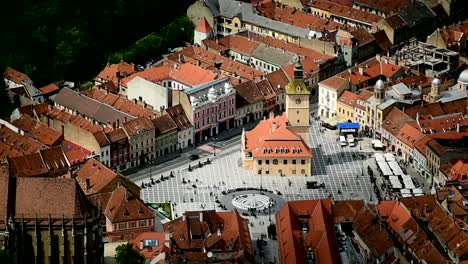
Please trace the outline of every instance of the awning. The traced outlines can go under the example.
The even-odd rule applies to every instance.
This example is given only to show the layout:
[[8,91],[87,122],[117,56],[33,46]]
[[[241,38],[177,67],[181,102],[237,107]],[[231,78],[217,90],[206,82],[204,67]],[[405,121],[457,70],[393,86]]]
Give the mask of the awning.
[[338,123],[338,117],[334,116],[336,117],[327,118],[322,121],[323,122],[332,126],[336,126]]
[[352,131],[359,130],[360,124],[358,123],[351,123],[348,122],[344,123],[339,123],[337,124],[338,128],[338,129],[343,130],[350,130]]

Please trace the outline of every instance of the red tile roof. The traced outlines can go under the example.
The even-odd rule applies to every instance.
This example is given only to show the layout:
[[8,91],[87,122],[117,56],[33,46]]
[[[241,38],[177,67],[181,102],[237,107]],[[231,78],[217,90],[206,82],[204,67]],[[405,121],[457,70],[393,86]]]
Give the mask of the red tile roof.
[[420,141],[425,135],[417,128],[417,124],[416,121],[412,121],[414,122],[409,122],[403,125],[397,135],[397,139],[412,149],[416,143]]
[[255,82],[251,80],[248,81],[234,86],[234,87],[236,91],[236,108],[239,108],[248,105],[254,104],[263,100],[263,97],[257,86]]
[[217,64],[220,64],[220,70],[227,73],[231,74],[235,77],[240,77],[246,80],[253,80],[264,75],[265,74],[261,71],[253,68],[249,66],[235,61],[223,56],[210,52],[205,49],[195,46],[191,46],[169,56],[168,58],[170,61],[177,62],[179,61],[179,53],[184,57],[185,64],[189,63],[197,65],[201,64],[202,67],[208,69],[215,70]]
[[13,158],[9,158],[8,161],[10,165],[10,170],[12,175],[16,177],[38,177],[43,176],[41,177],[47,176],[48,172],[49,172],[45,165],[43,161],[40,153],[32,153],[34,154],[25,155]]
[[452,47],[450,46],[456,45],[462,40],[462,36],[466,36],[468,33],[468,21],[466,21],[459,24],[457,24],[445,27],[441,29],[438,29],[447,47]]
[[200,24],[196,27],[195,31],[203,33],[209,33],[213,31],[213,29],[206,19],[207,18],[203,17],[200,22]]
[[177,125],[179,130],[184,130],[193,127],[184,110],[182,106],[182,105],[179,104],[174,106],[169,107],[165,110],[166,112],[176,124]]
[[[105,193],[112,192],[119,184],[124,186],[138,197],[139,197],[140,193],[140,187],[136,185],[131,181],[125,177],[115,172],[108,168],[100,162],[93,158],[90,158],[85,162],[75,174],[77,182],[83,190],[86,195],[92,195]],[[89,185],[87,185],[87,180],[89,180]]]
[[129,137],[131,137],[139,134],[145,132],[154,130],[154,126],[150,119],[146,117],[140,117],[126,122],[126,123],[123,124],[123,127]]
[[156,136],[161,135],[169,133],[176,131],[178,127],[176,123],[174,121],[169,114],[163,114],[163,115],[157,118],[152,120],[154,126],[156,131]]
[[12,68],[8,67],[7,68],[4,73],[3,76],[7,79],[18,84],[20,84],[28,80],[30,78],[25,74],[20,72]]
[[272,47],[283,49],[290,52],[303,56],[303,57],[315,59],[317,61],[321,60],[325,60],[333,58],[333,57],[322,53],[310,48],[303,47],[299,45],[271,37],[258,34],[253,32],[248,31],[243,35],[247,34],[246,37],[254,41],[266,44]]
[[[375,79],[380,75],[384,75],[387,79],[391,79],[400,71],[401,67],[397,65],[383,62],[385,61],[380,62],[375,58],[371,59],[351,68],[346,71],[342,72],[339,76],[347,80],[351,79],[352,85],[357,85],[365,82],[371,79]],[[363,67],[363,74],[360,74],[359,67]],[[373,83],[368,85],[375,85]]]
[[88,131],[92,133],[95,133],[99,131],[109,131],[113,129],[109,128],[105,128],[99,125],[94,124],[90,121],[80,116],[73,115],[67,112],[60,110],[57,108],[51,106],[48,110],[44,115],[49,117],[50,118],[58,120],[62,122],[69,123],[84,130]]
[[446,263],[445,259],[431,242],[424,230],[411,215],[410,210],[406,208],[403,204],[397,201],[381,201],[377,206],[382,219],[387,222],[391,229],[399,236],[402,241],[410,247],[418,258],[427,262],[436,263]]
[[238,35],[230,35],[219,39],[214,40],[212,39],[207,39],[203,41],[204,45],[211,49],[219,51],[227,50],[229,49],[237,52],[242,54],[250,56],[254,51],[260,44],[259,42],[252,41],[245,37]]
[[354,0],[354,2],[377,10],[380,10],[387,13],[393,13],[411,5],[413,1],[409,0],[381,0],[377,1],[373,0]]
[[[320,62],[315,59],[311,58],[307,58],[301,61],[303,68],[304,79],[307,79],[311,77],[313,72],[314,73],[315,73],[319,71],[319,63]],[[291,64],[283,67],[284,72],[288,75],[289,79],[293,79],[294,77],[294,70],[296,62]]]
[[103,71],[100,72],[97,77],[105,80],[112,81],[115,86],[118,87],[119,83],[118,82],[119,78],[117,76],[118,72],[120,74],[120,78],[123,78],[132,74],[136,72],[137,71],[135,65],[127,63],[123,61],[119,62],[121,63],[115,64],[107,64]]
[[218,78],[217,74],[207,70],[195,65],[187,63],[177,63],[176,64],[177,60],[172,62],[167,62],[171,65],[164,65],[150,68],[150,69],[140,72],[138,72],[125,78],[122,82],[124,86],[127,86],[129,81],[138,76],[149,81],[155,82],[159,82],[163,80],[174,80],[188,86],[194,86],[210,82]]
[[244,263],[244,259],[249,263],[253,263],[253,258],[254,254],[247,220],[243,218],[236,212],[217,212],[213,210],[207,211],[189,211],[185,212],[184,217],[180,217],[164,225],[164,232],[172,234],[171,240],[172,244],[171,251],[171,255],[176,256],[177,263],[181,262],[183,258],[194,261],[203,262],[208,259],[207,252],[216,252],[223,251],[227,253],[235,253],[234,256],[228,259],[229,262]]
[[84,148],[69,141],[65,140],[64,139],[62,146],[62,147],[69,162],[71,166],[73,166],[78,165],[84,163],[87,159],[89,157],[92,155],[92,152]]
[[281,69],[280,69],[276,71],[268,74],[264,77],[267,79],[271,86],[274,90],[276,94],[276,95],[283,94],[285,90],[285,87],[289,84],[289,80],[287,76],[283,70]]
[[113,191],[109,199],[105,208],[104,213],[107,219],[112,223],[135,221],[154,218],[154,214],[144,203],[144,202],[137,197],[123,185],[118,185]]
[[61,219],[63,217],[68,219],[73,218],[78,219],[92,216],[93,210],[88,200],[79,187],[74,179],[52,178],[46,178],[42,177],[36,178],[25,178],[21,177],[16,179],[16,188],[15,215],[27,218],[47,218],[49,217]]
[[54,146],[60,143],[63,139],[62,133],[26,115],[22,115],[19,119],[13,121],[12,123],[13,125],[27,133],[27,135],[36,140],[47,146]]
[[264,16],[268,18],[299,27],[303,28],[307,28],[314,31],[321,32],[333,30],[340,28],[346,28],[346,25],[338,23],[334,21],[330,21],[326,19],[298,10],[292,7],[287,6],[281,7],[277,7],[275,2],[270,0],[266,0],[257,5],[256,4],[256,9],[260,15]]
[[[444,171],[446,175],[447,176],[451,179],[457,181],[464,182],[468,182],[468,160],[464,159],[466,160],[460,159],[462,160],[455,160],[447,162],[446,166],[445,167],[447,167]],[[443,165],[441,166],[444,167]]]
[[60,89],[55,83],[51,83],[43,87],[39,88],[43,94],[47,94],[55,92],[59,90]]
[[140,117],[145,116],[152,119],[159,115],[159,112],[150,108],[146,107],[145,106],[134,102],[120,95],[116,95],[111,93],[109,93],[101,89],[95,88],[88,90],[82,91],[81,93],[89,97],[112,106],[116,109],[136,117]]
[[21,135],[6,127],[2,125],[0,128],[0,141],[4,144],[10,147],[10,148],[23,154],[32,154],[45,147],[41,143],[25,136]]
[[330,1],[322,0],[314,0],[311,5],[311,7],[329,12],[334,16],[343,17],[356,21],[359,21],[370,25],[374,25],[384,18],[372,13],[360,10],[350,7],[337,4]]
[[338,103],[341,104],[343,104],[347,106],[354,107],[356,104],[358,97],[358,95],[354,93],[347,90],[345,90],[338,99]]
[[[162,232],[161,233],[157,232],[145,232],[140,234],[132,241],[133,247],[133,248],[137,250],[147,259],[152,259],[156,257],[156,256],[164,251],[168,251],[165,248],[165,240],[166,234]],[[157,246],[149,247],[141,247],[140,243],[144,243],[142,242],[146,240],[154,240],[158,241],[158,245]],[[158,264],[165,264],[164,260],[161,260],[164,262],[158,262]]]
[[409,121],[412,121],[412,119],[402,111],[396,107],[393,107],[387,115],[384,120],[382,124],[382,128],[397,138],[400,128]]
[[[405,198],[400,201],[411,211],[413,215],[421,220],[427,220],[432,232],[438,235],[446,246],[455,253],[458,257],[463,258],[468,256],[468,234],[457,225],[449,214],[442,207],[436,200],[434,195],[428,195],[412,198]],[[433,258],[431,261],[435,261]]]
[[452,130],[456,130],[458,124],[462,128],[468,126],[468,119],[461,113],[454,114],[450,114],[441,116],[420,116],[418,124],[415,125],[422,130],[422,132],[429,133],[440,133]]
[[112,191],[114,187],[109,187],[110,183],[118,180],[118,174],[114,172],[110,169],[105,166],[101,163],[93,158],[87,160],[83,166],[76,173],[76,179],[81,188],[86,195],[91,195],[99,193],[108,192]]
[[345,79],[337,75],[335,75],[325,80],[320,82],[319,85],[327,88],[335,90],[339,90],[341,88],[346,87],[349,85],[348,80]]
[[245,132],[245,149],[252,152],[253,157],[298,157],[311,158],[312,154],[311,150],[301,137],[288,129],[286,125],[287,120],[286,113],[281,116],[273,117],[261,121],[254,129]]
[[[330,199],[318,200],[295,201],[289,202],[276,214],[276,221],[278,232],[278,243],[280,252],[280,263],[305,263],[307,251],[311,251],[315,256],[316,263],[320,264],[337,263],[342,263],[339,255],[338,246],[333,227],[332,210],[332,203]],[[305,226],[308,229],[304,235],[303,230]]]

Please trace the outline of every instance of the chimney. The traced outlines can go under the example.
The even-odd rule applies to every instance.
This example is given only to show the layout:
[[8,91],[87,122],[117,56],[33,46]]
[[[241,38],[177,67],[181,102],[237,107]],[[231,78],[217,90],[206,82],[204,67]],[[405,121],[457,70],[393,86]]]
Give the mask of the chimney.
[[86,180],[86,190],[89,190],[90,188],[90,180],[88,177]]
[[61,124],[62,134],[63,136],[64,134],[64,129],[65,129],[63,124],[62,126]]
[[124,123],[128,122],[127,121],[127,117],[125,115],[124,119]]
[[120,128],[120,121],[121,120],[117,119],[116,124],[117,128]]
[[274,115],[273,111],[270,111],[269,114],[269,118],[273,118],[274,116]]
[[458,134],[460,131],[460,123],[457,123],[457,125],[456,130]]
[[182,217],[182,221],[186,221],[186,217],[185,212]]
[[361,66],[359,66],[358,71],[359,69],[359,73],[360,75],[364,75],[364,68]]
[[199,221],[202,222],[203,222],[203,212],[200,212],[199,215]]

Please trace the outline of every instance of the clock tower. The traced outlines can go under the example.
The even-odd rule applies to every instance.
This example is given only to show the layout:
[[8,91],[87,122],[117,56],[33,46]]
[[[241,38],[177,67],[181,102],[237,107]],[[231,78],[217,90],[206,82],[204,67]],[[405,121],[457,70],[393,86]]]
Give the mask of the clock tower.
[[286,114],[288,122],[288,128],[302,137],[305,142],[310,145],[309,126],[310,128],[310,106],[309,101],[310,91],[306,86],[303,79],[303,67],[300,62],[295,64],[294,74],[294,78],[290,81],[285,90],[286,94]]

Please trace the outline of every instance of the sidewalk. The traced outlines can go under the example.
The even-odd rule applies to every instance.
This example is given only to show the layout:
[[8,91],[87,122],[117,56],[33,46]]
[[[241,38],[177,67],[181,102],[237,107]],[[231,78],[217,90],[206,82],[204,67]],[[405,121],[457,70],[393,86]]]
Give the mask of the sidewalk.
[[199,148],[197,147],[207,144],[225,141],[230,139],[241,134],[243,129],[248,130],[253,129],[258,123],[259,119],[258,121],[251,122],[238,127],[232,128],[228,130],[222,132],[216,136],[208,139],[202,142],[198,145],[189,147],[182,149],[182,151],[178,151],[165,155],[161,158],[157,160],[153,160],[151,164],[147,163],[143,165],[137,167],[131,168],[121,172],[124,175],[128,175],[133,174],[141,170],[146,169],[150,167],[154,167],[166,162],[166,161],[173,160],[177,159],[181,157],[185,154],[189,155],[193,152]]

